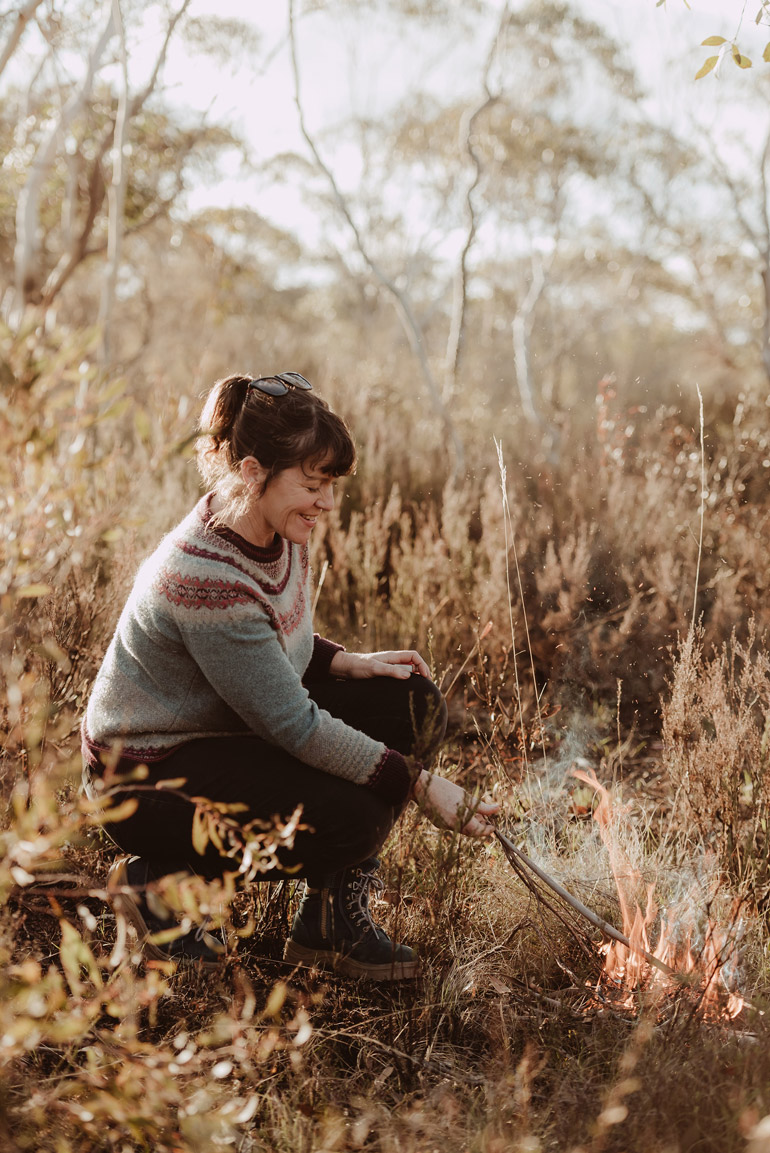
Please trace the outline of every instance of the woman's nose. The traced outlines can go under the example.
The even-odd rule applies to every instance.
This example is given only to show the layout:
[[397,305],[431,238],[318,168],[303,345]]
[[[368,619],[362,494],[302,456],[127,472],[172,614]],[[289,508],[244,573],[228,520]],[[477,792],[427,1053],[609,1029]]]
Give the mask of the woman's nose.
[[334,507],[335,502],[333,485],[330,483],[327,485],[322,485],[316,504],[324,510],[331,511]]

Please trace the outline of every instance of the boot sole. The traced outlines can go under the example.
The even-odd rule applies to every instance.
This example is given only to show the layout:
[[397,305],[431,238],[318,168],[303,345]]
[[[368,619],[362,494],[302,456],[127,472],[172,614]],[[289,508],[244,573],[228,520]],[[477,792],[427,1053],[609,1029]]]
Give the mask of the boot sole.
[[137,934],[140,948],[146,958],[166,963],[170,961],[179,966],[194,966],[202,971],[215,972],[219,970],[221,962],[198,959],[181,955],[172,957],[152,941],[152,934],[143,917],[140,909],[130,893],[118,890],[129,887],[125,868],[128,857],[117,861],[110,871],[107,884],[107,890],[114,910],[132,925]]
[[329,950],[318,950],[303,946],[290,939],[286,943],[283,956],[284,960],[293,965],[307,967],[328,968],[346,976],[384,982],[414,979],[418,974],[419,964],[417,960],[407,961],[395,961],[379,964],[369,964],[357,961],[352,957]]

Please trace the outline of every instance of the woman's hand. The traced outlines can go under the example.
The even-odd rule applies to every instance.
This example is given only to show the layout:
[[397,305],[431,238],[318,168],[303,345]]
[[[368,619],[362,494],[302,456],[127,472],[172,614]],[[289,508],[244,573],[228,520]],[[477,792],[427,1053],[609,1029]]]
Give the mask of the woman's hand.
[[422,770],[413,787],[413,798],[436,827],[455,830],[468,836],[483,838],[494,835],[495,825],[488,819],[499,812],[500,804],[486,800],[475,800],[460,786],[444,778],[429,774],[426,770]]
[[403,651],[388,651],[366,654],[337,651],[330,664],[330,674],[351,679],[364,679],[382,676],[389,676],[405,680],[414,673],[427,677],[430,675],[428,666],[418,652],[411,650]]

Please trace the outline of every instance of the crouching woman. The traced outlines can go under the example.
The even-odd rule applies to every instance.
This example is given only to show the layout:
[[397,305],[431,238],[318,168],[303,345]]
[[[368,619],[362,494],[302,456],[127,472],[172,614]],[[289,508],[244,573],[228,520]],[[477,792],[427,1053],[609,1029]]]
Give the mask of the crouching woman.
[[[410,800],[419,802],[437,825],[479,837],[491,835],[495,804],[472,802],[462,788],[427,771],[445,730],[446,705],[418,651],[354,653],[312,631],[308,543],[317,522],[334,507],[334,481],[354,469],[355,450],[348,428],[299,374],[287,372],[268,377],[230,376],[214,384],[201,415],[197,462],[208,492],[141,566],[94,684],[83,725],[85,777],[92,785],[109,764],[120,774],[144,763],[150,773],[134,796],[138,803],[134,814],[110,827],[112,837],[125,855],[114,864],[109,881],[117,903],[133,922],[148,954],[207,965],[215,963],[221,946],[209,934],[192,929],[163,947],[152,938],[170,925],[147,894],[162,876],[186,870],[213,879],[233,865],[210,844],[201,856],[193,848],[194,797],[244,806],[238,820],[268,822],[302,807],[302,828],[267,879],[285,875],[305,877],[305,890],[284,953],[288,963],[332,966],[344,973],[384,980],[413,977],[418,963],[411,947],[393,942],[373,920],[367,903],[371,887],[377,885],[378,852]],[[184,778],[184,794],[146,787],[173,778]]]

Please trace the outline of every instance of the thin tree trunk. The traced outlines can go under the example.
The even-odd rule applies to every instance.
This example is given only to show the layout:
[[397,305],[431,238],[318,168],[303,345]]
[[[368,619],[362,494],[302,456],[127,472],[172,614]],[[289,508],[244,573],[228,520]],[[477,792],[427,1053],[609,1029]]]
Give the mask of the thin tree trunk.
[[526,296],[517,310],[511,325],[516,381],[523,412],[529,423],[540,431],[548,460],[554,464],[558,458],[559,430],[544,414],[539,401],[532,363],[531,340],[536,307],[547,285],[547,269],[541,259],[533,253],[532,264],[532,278]]
[[27,26],[43,0],[29,0],[17,13],[13,28],[0,55],[0,76],[2,74],[13,54]]
[[108,259],[101,300],[99,320],[101,328],[101,359],[104,367],[110,362],[111,330],[121,254],[126,184],[126,163],[125,150],[127,141],[129,118],[128,96],[129,82],[125,29],[119,0],[112,0],[112,11],[119,38],[121,73],[121,87],[115,124],[112,179],[108,191]]
[[37,266],[40,221],[39,214],[43,183],[54,161],[57,142],[84,106],[89,97],[102,56],[114,32],[113,10],[89,57],[86,74],[80,87],[67,101],[56,123],[48,130],[37,150],[26,181],[18,200],[16,217],[15,284],[18,308],[23,311],[24,306],[38,291],[39,270]]
[[[88,207],[83,225],[78,234],[72,236],[68,247],[46,279],[41,296],[41,308],[45,311],[52,303],[81,262],[88,256],[104,250],[103,244],[89,249],[89,241],[107,190],[102,171],[102,161],[111,147],[116,150],[124,187],[119,197],[124,203],[127,174],[124,157],[129,125],[142,108],[154,89],[167,54],[169,43],[179,21],[189,7],[191,0],[185,0],[170,21],[152,72],[144,88],[131,98],[122,121],[125,130],[123,147],[115,139],[121,114],[120,105],[116,122],[105,131],[95,155],[90,162],[91,168],[88,191]],[[115,207],[112,201],[109,231],[110,242],[115,244],[117,240],[116,228],[120,229],[122,238],[126,234],[122,204],[120,208],[120,218],[116,225],[114,215]],[[128,95],[127,80],[124,76],[123,92]],[[115,170],[113,166],[112,190],[114,195],[115,183]],[[103,295],[102,304],[103,315],[107,304]],[[158,214],[154,214],[144,223],[148,223]],[[113,251],[108,242],[108,252]]]
[[301,133],[318,167],[328,182],[339,210],[350,229],[361,257],[379,284],[393,299],[397,314],[419,365],[434,410],[440,418],[453,450],[452,482],[456,481],[462,472],[464,457],[464,447],[431,369],[421,328],[407,296],[375,261],[369,252],[349,207],[331,171],[322,158],[314,141],[307,128],[301,99],[294,16],[294,0],[288,0],[289,34],[294,85],[294,97]]
[[444,400],[451,400],[455,390],[464,341],[467,307],[468,259],[475,240],[477,229],[477,218],[474,195],[480,181],[482,169],[481,156],[474,144],[474,130],[479,117],[499,98],[490,91],[489,79],[492,66],[509,16],[508,0],[504,0],[497,28],[488,53],[482,80],[483,99],[472,112],[466,112],[461,121],[460,130],[460,142],[472,164],[473,176],[466,192],[465,202],[466,234],[465,242],[459,258],[453,281],[452,305],[444,366]]
[[533,270],[532,277],[527,293],[517,310],[512,322],[512,335],[516,381],[523,411],[527,419],[533,424],[542,426],[544,422],[535,401],[535,388],[532,369],[530,339],[535,308],[543,292],[545,285],[545,273],[541,261],[533,257],[532,266]]
[[768,192],[767,169],[770,158],[770,131],[768,131],[761,159],[761,210],[763,230],[763,241],[759,248],[762,264],[761,274],[763,287],[763,319],[761,359],[768,382],[770,384],[770,205],[768,205]]

